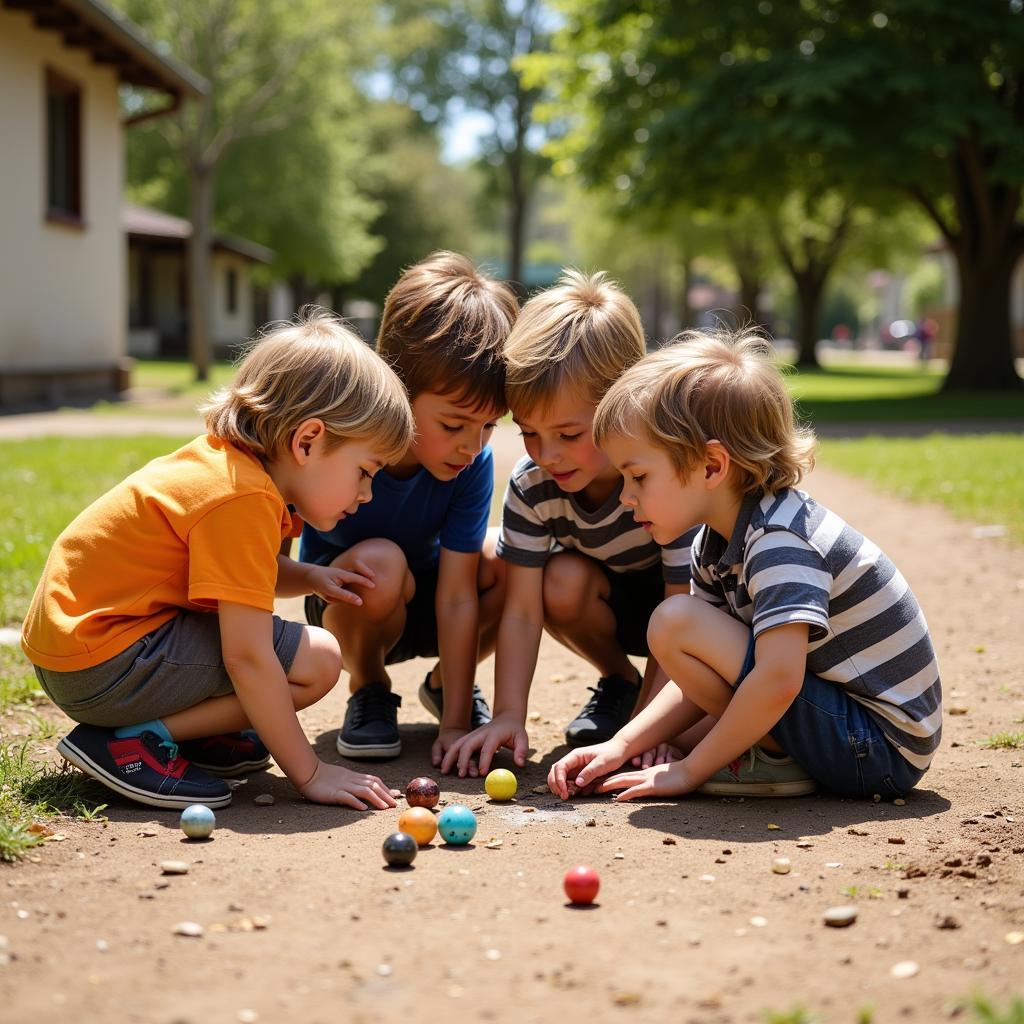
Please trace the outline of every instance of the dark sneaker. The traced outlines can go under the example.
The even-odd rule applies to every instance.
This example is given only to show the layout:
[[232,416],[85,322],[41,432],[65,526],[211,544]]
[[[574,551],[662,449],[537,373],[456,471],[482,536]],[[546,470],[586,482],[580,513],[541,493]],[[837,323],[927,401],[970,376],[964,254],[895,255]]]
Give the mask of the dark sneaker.
[[253,729],[184,741],[178,744],[179,756],[184,757],[196,767],[216,776],[230,777],[259,770],[268,766],[271,760],[269,752]]
[[397,722],[397,710],[403,701],[400,696],[393,693],[382,683],[368,683],[349,697],[344,722],[337,738],[337,749],[340,754],[349,758],[378,759],[397,757],[401,752],[401,742]]
[[588,687],[593,695],[565,731],[566,742],[573,747],[595,744],[609,739],[629,721],[639,693],[639,685],[630,682],[619,674],[599,678],[596,687]]
[[79,725],[58,743],[58,751],[64,759],[109,788],[130,799],[156,807],[182,809],[194,803],[202,803],[212,808],[226,807],[231,801],[231,790],[225,782],[210,776],[179,755],[177,745],[148,730],[135,737],[117,738],[112,729]]
[[[440,721],[443,714],[443,689],[434,689],[429,686],[430,672],[419,688],[419,698],[422,705],[436,718]],[[491,711],[483,694],[478,685],[473,686],[470,725],[471,730],[490,723],[492,719]]]
[[722,768],[697,789],[699,793],[717,796],[770,797],[799,796],[816,792],[816,783],[800,765],[788,756],[777,757],[766,753],[756,744],[744,755]]

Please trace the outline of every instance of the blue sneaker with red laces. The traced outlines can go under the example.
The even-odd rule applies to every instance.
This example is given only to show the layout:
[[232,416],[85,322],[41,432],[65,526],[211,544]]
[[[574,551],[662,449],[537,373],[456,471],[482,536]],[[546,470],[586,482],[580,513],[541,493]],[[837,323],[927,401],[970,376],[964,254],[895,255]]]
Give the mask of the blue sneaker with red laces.
[[179,755],[185,758],[198,768],[212,775],[230,777],[245,773],[257,771],[267,767],[271,760],[270,753],[253,729],[239,732],[226,733],[178,743]]
[[203,803],[212,809],[231,804],[232,790],[224,781],[212,777],[179,755],[177,745],[147,730],[136,736],[118,738],[113,729],[80,724],[58,743],[58,751],[64,759],[112,790],[130,799],[147,805],[172,809],[182,809],[194,803]]

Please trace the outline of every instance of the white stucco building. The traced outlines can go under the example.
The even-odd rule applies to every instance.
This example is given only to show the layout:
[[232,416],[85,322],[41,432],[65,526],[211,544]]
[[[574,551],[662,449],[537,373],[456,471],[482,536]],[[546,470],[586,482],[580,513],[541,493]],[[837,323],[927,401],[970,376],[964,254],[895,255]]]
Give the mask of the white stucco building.
[[118,99],[122,82],[149,89],[166,97],[161,113],[205,91],[205,82],[187,68],[160,54],[136,27],[95,0],[0,0],[0,407],[109,393],[124,386],[127,324],[127,248],[122,223],[124,121]]

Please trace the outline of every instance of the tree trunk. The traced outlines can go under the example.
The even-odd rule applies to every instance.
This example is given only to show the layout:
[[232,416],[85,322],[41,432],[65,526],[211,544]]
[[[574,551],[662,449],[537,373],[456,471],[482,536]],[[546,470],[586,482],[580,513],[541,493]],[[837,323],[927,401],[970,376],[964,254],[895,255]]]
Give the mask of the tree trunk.
[[756,327],[761,325],[762,321],[759,308],[759,299],[762,289],[762,281],[759,275],[737,267],[740,285],[739,304],[736,311],[739,324],[749,323]]
[[953,356],[942,390],[974,389],[979,390],[1008,390],[1021,388],[1023,383],[1015,368],[1010,317],[1010,293],[1012,276],[1019,253],[1011,246],[1003,245],[998,248],[994,246],[978,260],[971,259],[961,246],[956,253],[959,273],[960,299]]
[[825,278],[825,273],[804,270],[792,275],[795,284],[798,312],[798,320],[796,333],[797,351],[796,365],[802,368],[816,368],[820,365],[816,355],[816,345],[819,338],[819,325]]
[[210,333],[212,318],[211,244],[213,232],[212,225],[215,175],[213,167],[197,162],[189,167],[190,214],[192,230],[188,248],[188,351],[195,370],[195,380],[205,383],[209,378],[211,354]]
[[693,281],[693,260],[687,255],[683,255],[681,265],[682,271],[681,292],[679,306],[680,329],[686,331],[694,326],[694,315],[690,300],[690,292]]

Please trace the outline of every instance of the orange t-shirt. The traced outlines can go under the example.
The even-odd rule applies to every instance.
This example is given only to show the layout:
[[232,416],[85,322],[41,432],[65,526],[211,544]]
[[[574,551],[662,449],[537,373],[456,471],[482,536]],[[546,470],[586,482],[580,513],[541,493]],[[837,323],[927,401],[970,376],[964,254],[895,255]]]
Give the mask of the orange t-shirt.
[[30,661],[49,670],[74,671],[94,666],[118,654],[182,610],[215,611],[222,600],[273,611],[277,575],[277,557],[283,538],[296,535],[302,523],[288,511],[284,499],[257,458],[223,439],[204,435],[169,455],[151,461],[89,506],[60,534],[51,551],[23,626],[22,646]]

